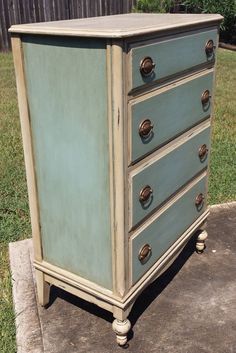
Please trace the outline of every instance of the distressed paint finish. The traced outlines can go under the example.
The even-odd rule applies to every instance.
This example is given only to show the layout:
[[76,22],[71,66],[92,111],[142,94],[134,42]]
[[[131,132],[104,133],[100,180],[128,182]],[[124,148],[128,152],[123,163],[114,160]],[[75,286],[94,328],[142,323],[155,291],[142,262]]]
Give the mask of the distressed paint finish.
[[34,251],[34,258],[39,261],[43,260],[42,259],[42,253],[40,232],[39,215],[37,195],[36,180],[35,172],[34,167],[34,160],[32,144],[30,121],[27,97],[26,85],[24,71],[24,66],[21,40],[19,36],[15,36],[11,38],[11,39],[16,79],[17,93],[20,119],[21,123],[21,128],[23,143],[25,165],[26,169],[27,185],[29,202],[31,223],[33,241]]
[[[208,58],[205,52],[205,45],[208,40],[212,39],[216,45],[217,41],[217,29],[205,31],[200,33],[190,34],[183,34],[175,38],[158,42],[152,44],[146,45],[131,49],[131,59],[132,81],[132,88],[135,88],[147,83],[162,79],[169,76],[179,73],[204,63],[210,62],[214,62],[214,55]],[[140,62],[145,56],[150,56],[156,65],[154,72],[150,77],[143,77],[140,72]]]
[[[175,202],[150,225],[142,232],[132,239],[132,282],[135,283],[158,259],[181,235],[205,210],[205,206],[200,210],[198,211],[195,205],[195,198],[200,193],[205,193],[206,187],[206,177],[204,177],[180,198]],[[144,265],[138,260],[139,251],[144,244],[150,244],[152,251],[150,258]]]
[[106,41],[99,40],[57,37],[36,37],[24,36],[23,41],[26,80],[29,98],[29,104],[39,199],[41,228],[43,249],[43,257],[46,261],[110,289],[112,285],[111,234],[110,214],[109,163],[106,64]]
[[[14,60],[17,74],[17,85],[26,161],[29,194],[32,221],[39,225],[37,205],[40,211],[40,228],[33,240],[39,255],[35,257],[34,264],[36,270],[40,304],[48,302],[49,284],[54,285],[112,312],[116,319],[113,326],[119,344],[125,345],[130,326],[127,317],[135,300],[142,290],[169,267],[193,233],[201,227],[209,212],[204,205],[200,211],[194,205],[198,192],[206,193],[207,160],[200,162],[197,155],[199,145],[209,141],[210,107],[203,112],[194,103],[192,81],[183,92],[191,107],[183,107],[175,90],[184,86],[186,82],[209,75],[206,84],[211,85],[215,57],[207,59],[205,52],[205,42],[212,37],[216,44],[217,29],[222,17],[218,15],[129,14],[131,15],[33,24],[24,24],[12,27]],[[132,128],[135,135],[135,126],[142,117],[139,113],[146,114],[148,104],[156,121],[155,126],[162,127],[145,151],[137,140],[133,146],[135,164],[130,165]],[[154,209],[145,210],[145,215],[139,213],[137,199],[132,200],[132,186],[136,195],[150,181],[154,182]],[[140,77],[139,66],[142,54],[153,56],[157,64],[154,77],[144,80]],[[138,260],[138,251],[147,242],[152,246],[152,256],[144,266]],[[129,232],[133,214],[141,223]],[[162,100],[167,110],[160,111]],[[171,100],[171,104],[166,97],[168,89]],[[41,255],[41,241],[42,236],[43,259]],[[21,45],[23,39],[23,56]],[[128,91],[136,87],[140,89]]]
[[[133,176],[131,183],[132,183],[132,202],[131,207],[133,210],[133,217],[131,226],[133,226],[139,222],[158,206],[162,203],[175,192],[204,168],[206,168],[208,163],[208,158],[201,162],[198,153],[199,147],[205,143],[209,148],[210,127],[209,127],[192,137],[190,133],[188,141],[182,144],[149,166],[145,168],[140,172]],[[152,188],[153,192],[149,202],[142,204],[139,199],[140,190],[147,185],[148,185]]]
[[[212,92],[213,76],[212,70],[211,72],[191,80],[186,80],[178,85],[172,85],[172,87],[154,95],[144,98],[140,101],[137,100],[130,104],[131,113],[131,132],[132,136],[131,141],[131,161],[135,161],[176,136],[182,132],[190,128],[211,114],[211,104],[203,106],[201,102],[201,95],[206,90]],[[150,119],[154,126],[153,131],[149,138],[145,139],[141,138],[139,134],[139,126],[144,119]]]
[[222,21],[223,17],[217,14],[156,14],[132,13],[130,14],[111,16],[103,16],[94,18],[76,19],[68,21],[56,21],[37,23],[15,25],[11,26],[10,31],[12,33],[28,33],[54,35],[64,36],[93,37],[116,38],[121,38],[147,35],[151,33],[160,33],[171,30],[174,32],[180,29],[190,30],[194,27],[213,26]]

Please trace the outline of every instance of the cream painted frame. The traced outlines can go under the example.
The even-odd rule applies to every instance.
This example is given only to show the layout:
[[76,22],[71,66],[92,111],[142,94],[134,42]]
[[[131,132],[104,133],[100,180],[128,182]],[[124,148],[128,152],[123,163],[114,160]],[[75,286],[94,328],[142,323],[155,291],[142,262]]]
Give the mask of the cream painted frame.
[[[108,87],[112,87],[108,102],[109,111],[114,111],[110,123],[110,135],[114,143],[110,154],[112,166],[111,171],[111,180],[112,190],[111,207],[114,212],[113,218],[113,223],[115,231],[113,237],[113,269],[115,286],[113,291],[108,290],[87,280],[63,270],[44,261],[42,251],[40,236],[40,223],[37,199],[37,188],[34,167],[33,152],[33,148],[31,140],[31,132],[29,112],[28,107],[26,86],[24,77],[23,56],[20,36],[14,35],[12,38],[12,45],[16,75],[20,116],[21,121],[27,179],[32,226],[32,230],[35,258],[34,264],[36,269],[45,273],[53,271],[55,276],[65,275],[73,281],[81,284],[81,288],[86,292],[103,296],[107,298],[114,299],[113,304],[124,303],[123,299],[128,297],[132,291],[129,290],[129,262],[128,258],[129,248],[127,209],[128,204],[127,200],[128,188],[128,165],[126,155],[123,151],[127,150],[128,142],[127,129],[124,128],[127,105],[124,98],[126,94],[122,78],[124,73],[124,61],[123,41],[119,40],[107,44],[108,70],[108,74],[110,78],[108,81]],[[120,266],[122,258],[125,266]],[[112,84],[112,77],[115,78],[115,84]],[[111,99],[114,103],[113,108],[111,105]],[[119,209],[124,209],[124,212],[119,212]],[[123,170],[119,167],[123,164]],[[114,185],[116,185],[116,189],[114,193]],[[119,233],[119,241],[116,240]]]
[[[137,296],[171,264],[196,230],[202,227],[209,213],[208,209],[193,223],[172,246],[131,289],[130,264],[131,255],[130,248],[130,242],[128,234],[128,175],[130,171],[128,167],[128,156],[126,152],[129,148],[128,137],[130,130],[127,126],[128,106],[128,88],[123,78],[127,74],[128,59],[125,48],[127,43],[122,39],[107,40],[107,66],[108,88],[109,134],[110,141],[114,141],[110,146],[110,175],[111,197],[112,241],[113,285],[113,291],[108,290],[85,279],[81,278],[48,263],[43,260],[43,256],[40,235],[40,218],[37,197],[37,186],[34,167],[34,157],[31,136],[31,129],[24,69],[21,36],[16,34],[12,33],[12,46],[16,76],[17,89],[22,132],[30,210],[35,259],[34,264],[36,271],[36,280],[38,287],[40,305],[46,305],[49,298],[49,284],[53,284],[103,308],[112,312],[117,320],[125,321]],[[125,323],[126,329],[129,325]]]

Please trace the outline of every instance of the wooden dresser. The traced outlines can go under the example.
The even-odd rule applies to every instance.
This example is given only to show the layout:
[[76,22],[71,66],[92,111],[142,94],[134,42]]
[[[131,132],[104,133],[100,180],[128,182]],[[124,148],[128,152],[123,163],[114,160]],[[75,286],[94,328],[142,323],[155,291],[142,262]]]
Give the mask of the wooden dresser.
[[202,253],[207,235],[204,229],[204,223],[209,212],[206,203],[215,61],[219,26],[222,19],[220,15],[129,14],[104,17],[11,26],[11,32],[27,177],[34,248],[34,262],[38,292],[39,303],[44,306],[49,302],[50,285],[54,285],[112,312],[115,319],[112,325],[119,345],[126,345],[130,323],[127,317],[137,296],[173,262],[191,236],[197,234],[197,250]]

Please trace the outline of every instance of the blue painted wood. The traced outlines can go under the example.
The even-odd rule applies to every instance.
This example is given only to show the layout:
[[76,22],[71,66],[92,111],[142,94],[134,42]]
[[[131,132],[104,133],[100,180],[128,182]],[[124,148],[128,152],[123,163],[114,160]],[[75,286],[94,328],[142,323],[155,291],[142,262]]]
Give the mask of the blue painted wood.
[[64,269],[90,280],[107,288],[112,288],[112,262],[109,177],[108,118],[107,107],[106,56],[105,41],[99,40],[73,38],[32,36],[24,36],[23,43],[26,79],[29,98],[30,117],[32,126],[32,132],[40,212],[40,220],[42,235],[43,256],[45,260]]
[[[152,211],[162,203],[199,172],[208,165],[208,157],[203,161],[201,161],[198,155],[198,150],[201,145],[206,144],[209,149],[210,132],[210,128],[207,128],[191,138],[186,142],[167,154],[156,162],[142,170],[141,172],[133,176],[132,181],[132,203],[133,215],[132,226],[138,223]],[[141,203],[139,199],[140,192],[147,184],[152,188],[153,192],[152,196],[148,202],[144,204]]]
[[[201,210],[197,210],[195,203],[196,196],[200,193],[205,193],[206,187],[206,178],[204,177],[178,200],[173,204],[150,225],[142,232],[132,240],[132,252],[133,256],[132,261],[132,282],[135,283],[169,248],[205,210],[205,205]],[[142,264],[138,259],[139,251],[145,244],[149,244],[152,249],[151,255],[146,263]]]
[[[211,103],[203,106],[201,102],[201,95],[206,90],[212,92],[213,78],[213,74],[212,72],[205,75],[182,84],[178,86],[172,86],[172,88],[162,93],[144,100],[138,103],[134,103],[131,107],[132,131],[132,137],[131,160],[134,161],[151,152],[159,146],[170,140],[185,130],[193,126],[211,114]],[[148,139],[142,139],[139,134],[139,126],[144,119],[150,119],[154,125],[153,132]]]
[[[210,38],[217,44],[217,29],[212,29],[200,33],[190,34],[185,33],[178,36],[178,37],[162,41],[147,45],[144,41],[144,45],[131,50],[132,72],[132,88],[136,88],[140,86],[181,72],[189,69],[195,66],[206,63],[210,61],[214,64],[214,55],[207,57],[205,50],[205,44]],[[140,72],[140,62],[145,56],[150,56],[156,64],[154,72],[150,77],[143,77]]]

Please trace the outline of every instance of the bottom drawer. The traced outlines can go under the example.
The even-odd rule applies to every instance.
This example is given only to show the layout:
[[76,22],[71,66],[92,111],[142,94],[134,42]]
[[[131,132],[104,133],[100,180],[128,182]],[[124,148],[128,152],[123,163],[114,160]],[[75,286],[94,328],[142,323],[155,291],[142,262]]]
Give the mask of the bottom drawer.
[[[198,180],[189,188],[173,203],[148,226],[143,231],[143,229],[131,239],[132,263],[132,283],[134,284],[166,251],[184,232],[206,209],[204,202],[200,202],[201,195],[205,196],[206,188],[206,174]],[[198,195],[200,195],[198,199],[199,205],[196,205]]]

